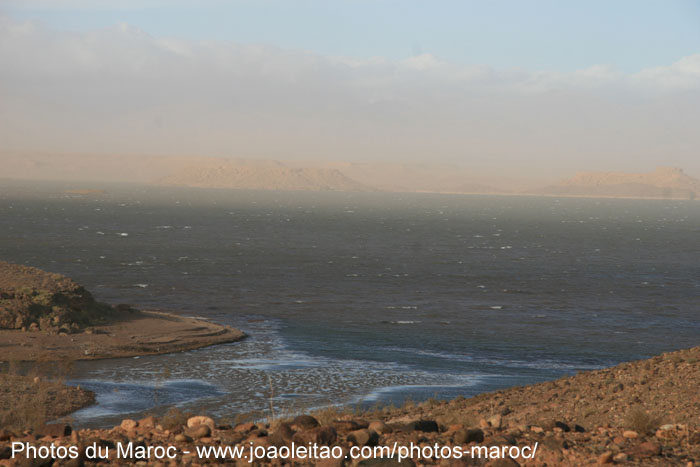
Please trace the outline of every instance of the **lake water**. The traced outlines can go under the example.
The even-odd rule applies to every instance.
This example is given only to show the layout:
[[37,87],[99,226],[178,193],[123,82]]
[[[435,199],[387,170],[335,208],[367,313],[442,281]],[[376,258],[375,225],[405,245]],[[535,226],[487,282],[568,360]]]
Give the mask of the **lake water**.
[[25,185],[4,180],[0,185],[0,259],[66,274],[87,287],[100,300],[175,311],[236,326],[251,334],[245,341],[177,354],[76,364],[73,381],[98,392],[98,405],[74,414],[77,425],[108,425],[126,416],[161,411],[170,405],[232,419],[241,414],[268,415],[271,401],[278,415],[330,404],[398,404],[407,399],[447,398],[540,381],[698,344],[700,333],[700,202],[418,194],[265,192],[163,188],[123,185],[107,186],[107,195],[67,196],[62,184]]

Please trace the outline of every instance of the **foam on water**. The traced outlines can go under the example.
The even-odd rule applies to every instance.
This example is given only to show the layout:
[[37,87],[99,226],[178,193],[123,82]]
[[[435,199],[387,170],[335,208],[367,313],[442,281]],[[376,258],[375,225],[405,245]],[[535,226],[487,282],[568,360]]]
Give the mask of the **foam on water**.
[[115,383],[109,381],[91,380],[68,380],[67,384],[79,385],[83,388],[95,392],[96,396],[96,404],[73,413],[71,417],[79,424],[89,424],[93,425],[112,422],[129,414],[138,414],[157,407],[179,405],[199,400],[208,397],[220,396],[222,392],[212,385],[196,380],[170,380],[159,382],[148,380],[139,382]]
[[[69,275],[103,301],[130,304],[138,308],[174,310],[244,329],[252,338],[237,343],[164,356],[77,363],[75,379],[96,388],[104,414],[81,415],[81,423],[105,424],[116,412],[145,411],[142,405],[124,406],[115,399],[117,393],[144,394],[151,405],[152,382],[158,382],[175,404],[229,418],[243,412],[267,410],[271,396],[277,410],[285,411],[357,401],[368,395],[380,402],[466,395],[516,384],[526,384],[697,344],[700,325],[696,307],[700,296],[700,202],[565,199],[371,193],[284,193],[113,186],[100,198],[56,197],[65,187],[52,187],[50,192],[16,196],[8,192],[9,183],[0,186],[0,215],[4,228],[0,241],[0,258]],[[198,381],[203,386],[183,387],[177,381]]]

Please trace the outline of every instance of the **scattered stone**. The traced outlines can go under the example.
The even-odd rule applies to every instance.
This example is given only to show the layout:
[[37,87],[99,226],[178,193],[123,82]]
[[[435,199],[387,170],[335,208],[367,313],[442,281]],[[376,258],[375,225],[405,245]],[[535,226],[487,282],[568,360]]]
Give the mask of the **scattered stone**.
[[461,430],[455,433],[453,440],[454,444],[459,445],[468,444],[472,442],[480,443],[484,441],[484,431],[478,428],[473,429]]
[[296,417],[292,422],[292,426],[296,426],[300,429],[309,429],[317,427],[320,425],[317,419],[309,415],[300,415]]
[[294,431],[289,423],[281,423],[278,427],[274,434],[280,436],[282,440],[287,441],[291,441],[294,434]]
[[138,425],[138,424],[135,420],[129,419],[125,419],[121,421],[120,427],[125,431],[130,431],[135,429]]
[[36,434],[40,436],[46,436],[56,438],[70,436],[72,432],[72,430],[70,426],[63,424],[45,424],[36,430]]
[[140,419],[137,423],[139,428],[143,430],[151,430],[155,429],[156,425],[156,421],[155,417],[151,416],[147,416],[147,417]]
[[357,446],[374,446],[378,445],[379,437],[377,433],[368,429],[361,429],[349,433],[347,437],[348,441],[352,443]]
[[363,460],[358,463],[358,467],[415,467],[415,462],[410,459],[404,459],[400,462],[395,458],[383,458],[379,458],[369,459]]
[[317,434],[316,443],[320,445],[330,446],[337,440],[338,436],[337,432],[335,428],[329,425],[318,428]]
[[564,446],[563,441],[559,439],[554,436],[548,436],[544,438],[541,444],[545,447],[553,451],[560,451]]
[[348,432],[357,430],[361,428],[358,423],[352,420],[337,420],[332,423],[338,432]]
[[488,419],[488,422],[491,427],[495,429],[500,429],[502,425],[502,419],[501,415],[494,415]]
[[205,425],[209,427],[212,432],[215,428],[215,423],[213,419],[209,417],[205,416],[196,416],[190,417],[187,421],[187,428],[193,428],[201,425]]
[[407,431],[434,432],[438,432],[439,430],[438,424],[433,420],[418,420],[409,423],[406,425]]
[[643,458],[657,456],[661,454],[662,450],[660,445],[656,443],[648,441],[640,444],[630,451],[631,456]]
[[570,432],[571,430],[568,424],[565,423],[560,421],[555,421],[554,424],[555,428],[559,428],[560,429],[564,432]]
[[204,424],[200,424],[186,429],[185,434],[193,439],[198,439],[211,436],[212,430],[208,425]]
[[253,430],[257,428],[257,427],[254,423],[250,422],[248,423],[241,423],[236,425],[233,429],[236,432],[248,432]]
[[378,433],[378,434],[382,434],[391,433],[392,431],[391,427],[382,421],[374,421],[369,424],[368,428]]
[[319,445],[330,445],[338,438],[337,431],[333,427],[328,425],[323,427],[318,427],[306,430],[302,430],[298,431],[292,436],[292,440],[295,444],[300,445],[316,444]]
[[497,459],[493,461],[489,464],[489,467],[520,467],[519,463],[513,459],[508,457],[509,458],[505,458]]

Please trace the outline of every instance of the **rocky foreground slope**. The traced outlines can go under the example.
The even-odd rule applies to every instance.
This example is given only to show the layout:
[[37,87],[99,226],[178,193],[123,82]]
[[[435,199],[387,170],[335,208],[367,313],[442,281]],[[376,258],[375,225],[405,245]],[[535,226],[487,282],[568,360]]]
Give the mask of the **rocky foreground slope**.
[[[187,417],[175,410],[160,418],[149,417],[139,420],[125,420],[113,429],[73,431],[65,425],[22,432],[0,431],[0,464],[15,465],[20,459],[9,460],[10,442],[15,441],[44,445],[76,446],[81,457],[69,465],[89,463],[85,449],[92,444],[110,448],[110,457],[101,463],[115,462],[126,465],[216,465],[221,464],[248,465],[248,458],[213,455],[199,456],[197,447],[245,447],[244,456],[253,448],[262,453],[298,445],[336,446],[341,458],[312,460],[300,458],[281,460],[262,455],[255,465],[343,465],[386,466],[438,465],[449,466],[486,465],[504,467],[523,465],[555,466],[609,465],[700,466],[700,347],[698,347],[539,384],[507,389],[470,398],[460,398],[450,401],[428,401],[415,405],[364,412],[344,411],[332,408],[287,420],[255,421],[233,425],[203,416]],[[470,454],[462,457],[414,454],[399,464],[396,458],[352,459],[344,457],[355,447],[408,446],[446,447]],[[538,447],[533,459],[515,458],[488,459],[471,455],[473,445],[509,452],[510,447],[532,447]],[[127,446],[144,451],[172,447],[175,459],[138,458],[133,450],[127,457],[120,456],[116,446]]]

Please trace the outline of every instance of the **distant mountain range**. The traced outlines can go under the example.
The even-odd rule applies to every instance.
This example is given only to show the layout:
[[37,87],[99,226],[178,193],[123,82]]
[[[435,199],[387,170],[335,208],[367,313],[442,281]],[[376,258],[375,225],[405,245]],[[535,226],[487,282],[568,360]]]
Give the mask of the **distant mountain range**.
[[[485,177],[458,165],[419,164],[392,162],[363,163],[349,162],[298,162],[206,157],[126,156],[115,157],[61,154],[0,154],[0,163],[3,169],[2,177],[35,180],[66,180],[100,182],[121,181],[162,185],[210,188],[309,191],[365,191],[497,194],[594,197],[678,199],[700,199],[700,181],[688,175],[678,168],[662,167],[647,173],[611,172],[581,172],[560,182],[535,188],[537,182],[497,175]],[[78,192],[86,187],[75,185]]]
[[678,199],[695,199],[700,197],[700,181],[684,173],[682,169],[667,167],[660,167],[653,171],[648,173],[604,172],[581,172],[558,184],[549,186],[536,190],[530,190],[531,194],[538,194],[564,196],[643,198]]
[[214,188],[259,189],[275,190],[336,191],[371,191],[372,189],[348,177],[336,169],[312,167],[290,167],[276,161],[234,161],[215,164],[211,163],[187,166],[155,181],[156,184]]
[[649,173],[603,172],[581,172],[557,184],[529,190],[509,190],[466,180],[467,175],[464,170],[406,164],[336,163],[321,167],[292,167],[277,161],[240,161],[217,165],[205,164],[186,167],[156,181],[160,184],[216,188],[331,191],[372,191],[495,194],[517,194],[593,197],[678,199],[695,199],[700,197],[700,181],[684,173],[681,169],[661,167]]

